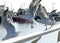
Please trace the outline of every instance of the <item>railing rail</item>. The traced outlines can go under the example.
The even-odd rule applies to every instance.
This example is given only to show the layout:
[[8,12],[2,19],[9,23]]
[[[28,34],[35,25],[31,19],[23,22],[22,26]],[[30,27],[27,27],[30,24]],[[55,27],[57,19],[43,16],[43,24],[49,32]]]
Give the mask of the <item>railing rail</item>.
[[60,41],[58,42],[59,43],[60,43]]
[[43,35],[45,35],[51,33],[60,29],[60,28],[55,28],[57,29],[50,29],[42,32],[38,32],[38,31],[33,33],[29,33],[28,35],[17,37],[13,38],[3,41],[0,42],[1,43],[14,43],[21,42],[19,43],[24,42],[25,42],[34,38],[39,37]]

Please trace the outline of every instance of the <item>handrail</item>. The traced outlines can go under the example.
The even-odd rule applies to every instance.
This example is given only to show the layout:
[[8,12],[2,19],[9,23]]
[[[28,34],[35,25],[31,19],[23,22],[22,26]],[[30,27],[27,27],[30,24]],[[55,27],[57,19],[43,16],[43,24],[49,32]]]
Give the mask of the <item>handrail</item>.
[[49,33],[51,33],[60,29],[60,28],[55,28],[57,29],[51,29],[41,32],[37,31],[37,32],[30,33],[30,34],[18,37],[13,38],[3,41],[0,42],[1,43],[13,43],[16,42],[14,43],[21,42],[19,43],[24,42],[25,42],[34,38],[39,37],[43,35],[45,35]]
[[59,43],[60,43],[60,41],[58,42]]

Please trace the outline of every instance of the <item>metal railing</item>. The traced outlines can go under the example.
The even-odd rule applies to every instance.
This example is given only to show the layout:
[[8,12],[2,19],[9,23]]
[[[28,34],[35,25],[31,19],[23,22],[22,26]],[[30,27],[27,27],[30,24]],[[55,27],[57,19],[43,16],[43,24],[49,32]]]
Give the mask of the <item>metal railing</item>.
[[[40,36],[48,34],[53,32],[56,31],[60,30],[60,26],[59,28],[51,29],[44,31],[40,32],[38,31],[31,33],[28,34],[23,36],[13,38],[3,41],[0,42],[1,43],[14,43],[21,42],[19,43],[25,42],[29,40],[33,39],[37,37],[41,37]],[[28,33],[30,31],[29,29]]]

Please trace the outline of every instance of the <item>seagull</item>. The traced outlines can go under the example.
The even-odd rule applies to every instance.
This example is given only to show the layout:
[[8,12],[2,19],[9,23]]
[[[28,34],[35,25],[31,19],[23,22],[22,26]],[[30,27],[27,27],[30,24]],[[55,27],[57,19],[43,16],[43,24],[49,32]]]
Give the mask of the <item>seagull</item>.
[[[42,24],[45,24],[46,27],[46,30],[47,30],[47,25],[51,25],[50,29],[55,24],[55,19],[53,18],[51,19],[49,18],[49,16],[46,14],[46,12],[44,11],[43,6],[40,4],[38,10],[37,10],[37,14],[40,18],[36,19],[36,21],[42,23]],[[41,19],[40,18],[41,18]],[[52,19],[53,19],[53,20]]]
[[15,28],[10,22],[9,23],[7,19],[8,11],[8,9],[10,8],[6,7],[7,9],[3,12],[2,19],[2,24],[5,29],[6,29],[7,33],[7,35],[2,39],[4,40],[8,39],[12,37],[15,37],[16,35]]
[[39,0],[32,0],[31,5],[30,3],[28,14],[23,16],[24,15],[20,15],[19,17],[31,23],[31,28],[33,28],[33,23],[38,24],[35,20],[34,17],[35,19],[36,12],[38,8],[38,6],[41,0],[37,1]]

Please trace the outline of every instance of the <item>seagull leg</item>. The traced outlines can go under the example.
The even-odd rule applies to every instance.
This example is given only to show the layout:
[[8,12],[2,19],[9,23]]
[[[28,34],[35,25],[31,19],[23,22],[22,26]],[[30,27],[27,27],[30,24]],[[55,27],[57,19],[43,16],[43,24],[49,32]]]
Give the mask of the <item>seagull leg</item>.
[[47,25],[45,23],[46,29],[44,30],[47,30]]
[[31,23],[31,28],[35,28],[33,26],[33,23]]

